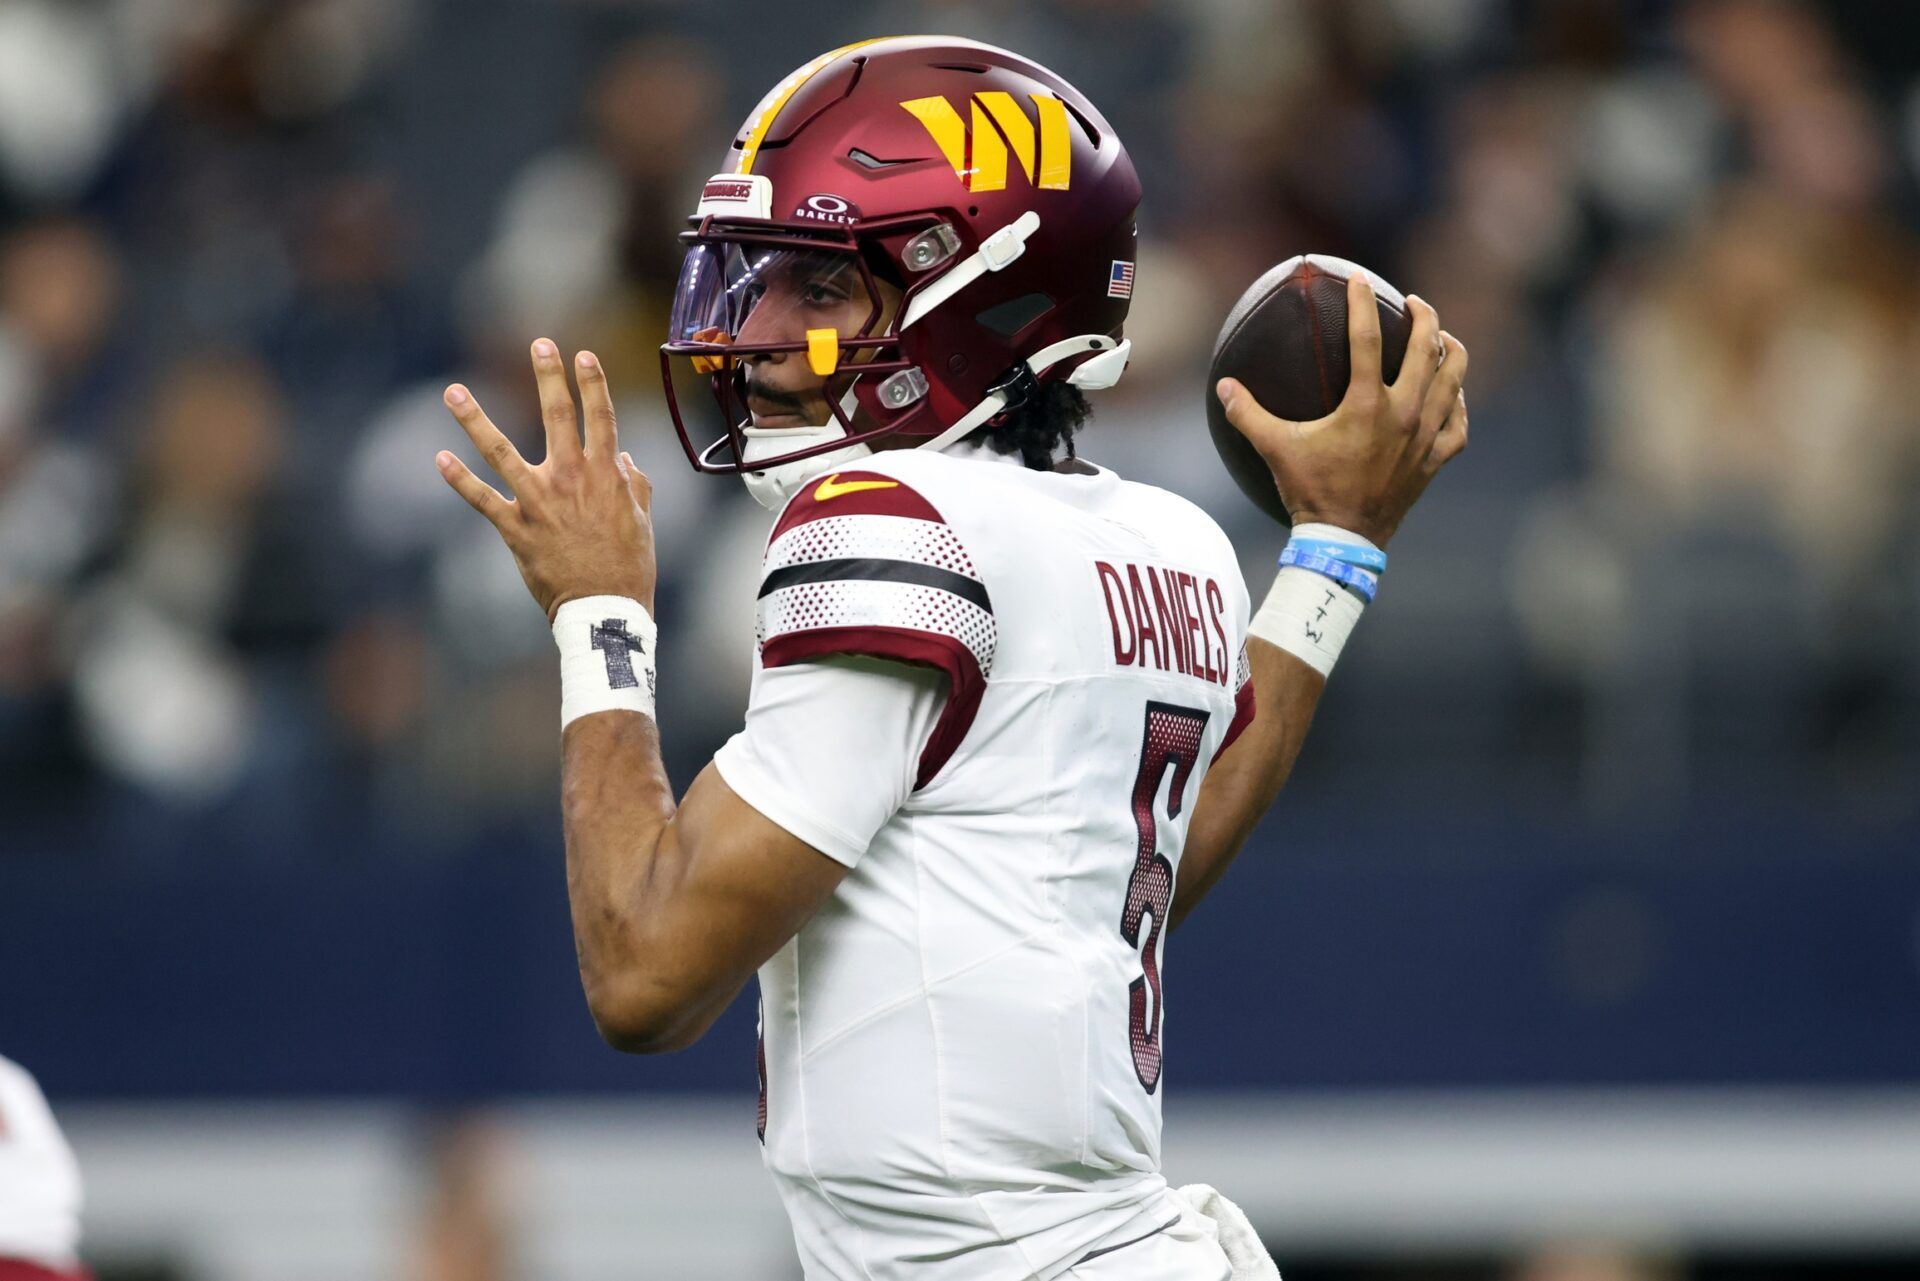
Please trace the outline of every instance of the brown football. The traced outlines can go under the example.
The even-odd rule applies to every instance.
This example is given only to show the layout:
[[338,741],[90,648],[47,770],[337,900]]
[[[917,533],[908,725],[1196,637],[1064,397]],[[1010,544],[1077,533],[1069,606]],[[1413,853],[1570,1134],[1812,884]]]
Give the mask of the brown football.
[[1244,436],[1230,424],[1213,389],[1222,377],[1236,378],[1270,414],[1296,421],[1309,421],[1329,415],[1344,397],[1350,373],[1346,296],[1347,279],[1357,271],[1369,276],[1376,296],[1381,327],[1383,376],[1390,383],[1398,374],[1412,328],[1404,296],[1378,275],[1352,262],[1327,255],[1299,255],[1279,264],[1256,280],[1229,312],[1214,348],[1205,392],[1208,424],[1215,447],[1234,480],[1251,501],[1283,523],[1292,523],[1267,466]]

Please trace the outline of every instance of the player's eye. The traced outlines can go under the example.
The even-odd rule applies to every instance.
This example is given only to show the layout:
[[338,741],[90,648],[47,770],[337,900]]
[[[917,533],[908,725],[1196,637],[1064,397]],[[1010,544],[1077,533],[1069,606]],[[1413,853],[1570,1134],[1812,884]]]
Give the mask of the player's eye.
[[832,306],[844,302],[848,296],[844,290],[824,280],[815,279],[804,282],[800,290],[801,301],[810,306]]

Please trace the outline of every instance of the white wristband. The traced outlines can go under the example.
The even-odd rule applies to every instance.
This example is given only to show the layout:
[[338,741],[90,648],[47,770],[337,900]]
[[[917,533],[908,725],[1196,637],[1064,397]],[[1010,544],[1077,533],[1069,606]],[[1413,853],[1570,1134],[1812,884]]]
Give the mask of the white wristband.
[[551,628],[561,657],[562,699],[562,729],[581,716],[608,710],[636,711],[650,718],[655,717],[655,656],[656,624],[641,604],[630,598],[604,595],[574,599],[560,605]]
[[1374,570],[1383,570],[1386,562],[1385,553],[1369,539],[1345,529],[1328,524],[1304,522],[1292,526],[1289,532],[1290,542],[1305,540],[1336,543],[1363,549],[1378,559],[1377,564],[1368,559],[1353,562]]
[[1325,676],[1329,675],[1365,607],[1362,601],[1340,584],[1315,572],[1295,567],[1283,567],[1249,626],[1248,634],[1268,642],[1297,657]]

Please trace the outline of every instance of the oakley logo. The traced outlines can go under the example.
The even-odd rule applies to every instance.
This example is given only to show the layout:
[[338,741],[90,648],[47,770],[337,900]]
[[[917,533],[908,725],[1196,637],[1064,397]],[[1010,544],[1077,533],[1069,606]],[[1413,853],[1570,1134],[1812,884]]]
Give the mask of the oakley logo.
[[830,194],[817,194],[809,196],[793,213],[793,219],[825,222],[840,225],[851,225],[859,218],[858,210],[846,199]]
[[970,128],[947,97],[936,96],[904,101],[900,105],[922,123],[955,172],[973,192],[999,191],[1007,187],[1010,152],[1031,184],[1040,189],[1066,190],[1070,183],[1071,143],[1065,103],[1057,97],[1037,93],[1030,95],[1038,114],[1037,126],[1010,94],[1002,91],[984,91],[972,96]]

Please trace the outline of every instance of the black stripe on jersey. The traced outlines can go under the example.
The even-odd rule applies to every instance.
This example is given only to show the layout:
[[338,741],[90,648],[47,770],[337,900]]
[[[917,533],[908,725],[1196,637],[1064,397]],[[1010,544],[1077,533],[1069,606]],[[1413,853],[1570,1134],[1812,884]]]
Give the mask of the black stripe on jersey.
[[851,580],[900,582],[944,590],[966,599],[987,612],[992,613],[986,586],[978,580],[949,570],[919,562],[876,558],[842,558],[790,565],[768,572],[757,594],[761,599],[776,591],[793,585]]

